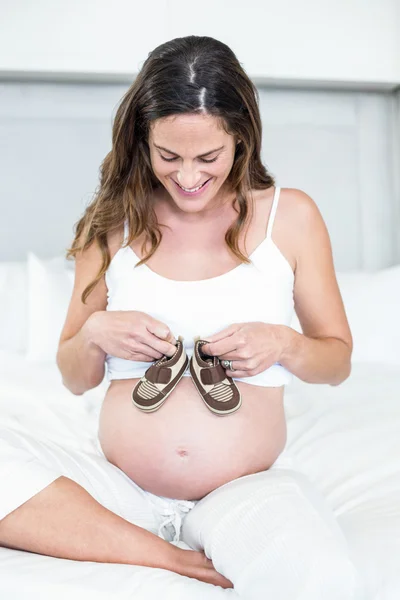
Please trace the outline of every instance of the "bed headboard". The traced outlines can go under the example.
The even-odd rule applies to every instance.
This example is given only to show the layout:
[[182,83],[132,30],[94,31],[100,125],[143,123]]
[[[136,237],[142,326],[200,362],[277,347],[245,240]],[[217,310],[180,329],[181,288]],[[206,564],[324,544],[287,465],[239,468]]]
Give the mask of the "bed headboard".
[[[375,92],[258,87],[263,128],[263,161],[276,178],[279,186],[301,188],[316,201],[326,222],[331,238],[336,269],[343,271],[379,269],[400,262],[400,252],[396,235],[400,228],[396,159],[399,150],[393,147],[393,129],[399,105],[398,96],[385,92]],[[2,168],[0,183],[0,260],[23,260],[30,249],[43,258],[63,253],[72,241],[73,226],[93,196],[99,181],[99,166],[111,146],[112,121],[118,104],[129,84],[26,82],[1,82],[0,125],[1,131],[0,157]]]

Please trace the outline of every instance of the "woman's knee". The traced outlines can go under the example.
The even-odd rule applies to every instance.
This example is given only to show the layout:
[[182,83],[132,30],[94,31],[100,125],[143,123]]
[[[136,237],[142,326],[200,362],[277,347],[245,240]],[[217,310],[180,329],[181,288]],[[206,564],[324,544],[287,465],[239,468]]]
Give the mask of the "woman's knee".
[[[245,588],[251,577],[259,577],[261,587],[264,579],[278,582],[290,576],[292,588],[308,586],[346,589],[350,589],[356,572],[348,556],[347,543],[333,515],[321,496],[302,474],[284,469],[278,469],[239,478],[215,490],[200,501],[185,518],[182,528],[182,540],[195,550],[203,549],[206,555],[218,564],[226,576],[236,576],[235,584]],[[338,596],[344,599],[353,597],[349,595]],[[317,581],[318,572],[323,581]]]
[[275,469],[244,476],[236,479],[218,488],[200,500],[185,519],[182,529],[182,539],[197,549],[203,548],[206,539],[219,529],[227,525],[235,524],[235,530],[240,531],[249,518],[260,518],[261,523],[265,515],[269,524],[280,517],[286,520],[300,517],[299,510],[306,508],[314,514],[316,509],[308,505],[310,498],[310,493],[306,496],[301,474],[285,469]]

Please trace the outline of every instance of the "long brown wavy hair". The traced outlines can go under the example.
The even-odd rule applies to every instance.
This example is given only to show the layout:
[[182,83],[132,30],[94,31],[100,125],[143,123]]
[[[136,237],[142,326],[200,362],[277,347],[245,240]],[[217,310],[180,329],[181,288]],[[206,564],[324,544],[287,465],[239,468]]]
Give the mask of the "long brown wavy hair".
[[83,215],[74,226],[75,236],[71,247],[67,249],[66,258],[72,258],[96,241],[101,249],[103,262],[97,276],[84,290],[81,297],[83,304],[110,265],[110,254],[107,242],[107,232],[121,226],[127,218],[130,226],[127,246],[144,232],[151,245],[150,251],[136,266],[143,264],[152,256],[160,244],[162,236],[152,204],[153,190],[162,184],[154,175],[151,165],[148,141],[150,123],[157,119],[185,113],[201,113],[215,116],[226,133],[236,136],[241,142],[236,147],[233,165],[226,182],[236,194],[238,218],[226,232],[225,241],[232,252],[244,263],[252,262],[239,250],[238,239],[249,215],[247,195],[252,190],[268,189],[276,183],[261,161],[262,124],[259,109],[259,95],[257,89],[245,72],[232,50],[225,44],[211,37],[192,35],[173,39],[156,47],[148,56],[136,78],[122,98],[117,110],[112,129],[112,148],[100,165],[100,184]]

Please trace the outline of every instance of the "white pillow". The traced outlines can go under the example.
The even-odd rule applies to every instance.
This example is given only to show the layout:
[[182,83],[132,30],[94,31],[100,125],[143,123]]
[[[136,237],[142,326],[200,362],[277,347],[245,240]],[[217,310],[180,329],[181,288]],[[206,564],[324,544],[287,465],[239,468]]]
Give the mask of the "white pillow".
[[7,351],[24,353],[26,350],[26,345],[28,325],[28,282],[27,265],[25,261],[9,262],[4,261],[0,263],[0,348]]
[[[362,297],[363,287],[367,281],[371,278],[372,274],[364,271],[357,271],[353,272],[336,272],[336,276],[347,314],[349,308],[357,309],[360,293]],[[292,322],[290,326],[298,332],[302,333],[302,328],[296,313],[294,311]],[[349,313],[347,315],[351,328]],[[354,318],[352,314],[350,318]]]
[[[353,338],[353,344],[352,363],[374,362],[400,366],[400,320],[399,316],[400,302],[400,264],[374,272],[346,272],[336,273],[338,283],[343,300],[347,317]],[[290,327],[302,333],[301,325],[295,313]]]
[[65,320],[72,293],[74,280],[74,269],[69,265],[74,264],[60,256],[50,259],[40,259],[33,252],[28,252],[27,260],[29,289],[28,296],[28,326],[27,359],[31,361],[38,361],[55,362],[59,339]]
[[352,290],[352,294],[347,297],[345,304],[352,332],[354,343],[352,362],[376,362],[400,366],[400,320],[399,316],[400,302],[400,265],[396,265],[370,274],[370,275],[358,289]]

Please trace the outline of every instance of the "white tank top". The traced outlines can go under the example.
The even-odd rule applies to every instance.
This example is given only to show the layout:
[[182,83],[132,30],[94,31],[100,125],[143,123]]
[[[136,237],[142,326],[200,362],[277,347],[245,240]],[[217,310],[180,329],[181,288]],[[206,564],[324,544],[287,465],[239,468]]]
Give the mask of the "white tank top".
[[[140,259],[129,246],[119,249],[114,256],[105,274],[108,296],[107,310],[141,311],[164,323],[169,327],[176,339],[181,334],[188,357],[192,356],[195,336],[205,339],[234,323],[259,321],[290,326],[294,307],[293,296],[294,274],[290,265],[273,241],[271,235],[281,188],[276,187],[266,235],[264,239],[249,257],[251,264],[242,263],[225,274],[203,280],[187,281],[174,280],[161,276],[149,268],[145,263],[134,269]],[[119,379],[140,378],[150,366],[151,362],[131,361],[106,354],[107,380]],[[232,379],[259,386],[276,387],[290,383],[294,376],[278,362],[257,375]],[[126,220],[124,242],[128,235],[128,224]],[[183,376],[191,376],[188,369]]]

